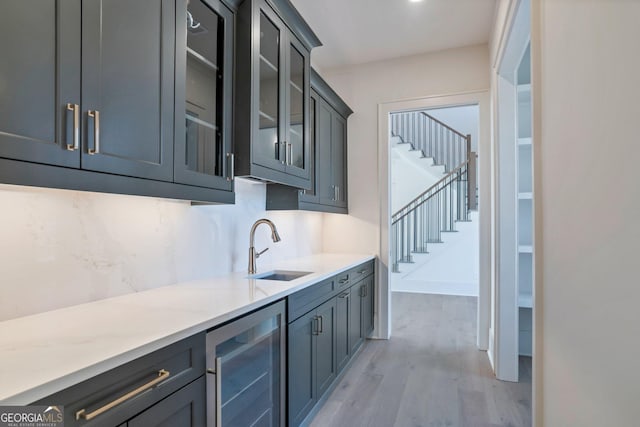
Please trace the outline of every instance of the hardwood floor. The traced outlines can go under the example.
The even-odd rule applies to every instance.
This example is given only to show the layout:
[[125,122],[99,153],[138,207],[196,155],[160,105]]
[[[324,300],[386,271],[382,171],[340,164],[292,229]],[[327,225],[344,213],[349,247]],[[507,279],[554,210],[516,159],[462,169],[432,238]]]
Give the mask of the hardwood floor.
[[495,379],[485,352],[478,351],[475,345],[476,323],[476,298],[468,297],[394,292],[392,297],[393,335],[390,340],[371,340],[366,343],[361,352],[311,423],[313,427],[397,426],[464,427],[531,426],[531,358],[520,358],[521,381],[517,383],[502,382]]

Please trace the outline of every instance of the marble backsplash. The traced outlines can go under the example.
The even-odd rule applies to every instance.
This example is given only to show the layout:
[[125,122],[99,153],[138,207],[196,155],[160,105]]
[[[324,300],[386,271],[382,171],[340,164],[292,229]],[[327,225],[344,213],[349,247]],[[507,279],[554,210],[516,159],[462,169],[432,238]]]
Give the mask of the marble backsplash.
[[256,249],[271,248],[258,261],[258,268],[274,259],[286,259],[322,252],[323,214],[308,212],[265,212],[266,185],[238,179],[236,183],[236,205],[192,206],[187,202],[141,197],[0,185],[0,321],[184,281],[245,270],[248,262],[249,229],[255,220],[266,216],[274,221],[282,238],[278,244],[271,243],[268,227],[260,227],[256,234]]

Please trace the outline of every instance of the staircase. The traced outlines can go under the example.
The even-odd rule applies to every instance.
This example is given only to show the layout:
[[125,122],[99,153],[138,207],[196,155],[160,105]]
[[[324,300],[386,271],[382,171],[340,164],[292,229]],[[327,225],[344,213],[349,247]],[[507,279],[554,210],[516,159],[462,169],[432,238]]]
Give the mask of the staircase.
[[421,150],[414,150],[409,143],[403,143],[400,137],[396,136],[391,138],[391,148],[390,152],[391,162],[391,211],[395,212],[411,201],[420,194],[427,188],[439,181],[445,175],[443,165],[435,165],[433,159],[424,157]]
[[407,144],[423,158],[428,159],[436,166],[443,166],[444,176],[394,213],[391,220],[391,252],[392,272],[400,273],[400,263],[413,263],[413,253],[427,253],[428,244],[442,243],[442,233],[456,231],[455,226],[457,222],[469,222],[469,211],[477,210],[477,193],[476,176],[477,154],[471,151],[471,135],[464,135],[424,111],[391,113],[391,138],[399,138],[401,144]]

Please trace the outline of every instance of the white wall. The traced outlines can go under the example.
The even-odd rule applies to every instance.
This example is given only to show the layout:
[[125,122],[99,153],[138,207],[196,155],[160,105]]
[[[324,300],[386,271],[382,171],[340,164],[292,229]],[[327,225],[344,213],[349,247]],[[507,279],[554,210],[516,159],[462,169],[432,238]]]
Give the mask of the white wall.
[[[348,121],[348,160],[349,206],[350,216],[328,215],[325,221],[324,240],[325,248],[330,251],[363,252],[378,252],[379,220],[378,172],[377,168],[378,104],[391,101],[457,93],[489,88],[488,47],[483,45],[352,66],[340,69],[325,70],[323,77],[354,111]],[[342,236],[350,236],[345,240]]]
[[399,144],[394,141],[400,139],[393,136],[391,144],[391,212],[395,213],[423,193],[430,187],[444,177],[444,166],[433,166],[433,158],[421,158],[421,151],[410,151],[410,144]]
[[640,36],[640,2],[623,0],[599,1],[540,0],[532,3],[532,56],[534,95],[534,171],[539,199],[536,242],[538,303],[536,311],[539,317],[536,345],[540,344],[542,413],[537,425],[554,426],[636,426],[640,417],[639,392],[640,372],[637,368],[640,357],[640,284],[638,265],[640,234],[640,187],[637,175],[640,146],[638,136],[640,57],[637,53]]
[[[486,90],[489,86],[488,45],[481,45],[409,57],[352,66],[340,69],[326,70],[323,76],[327,81],[343,98],[355,112],[349,119],[348,142],[349,216],[327,215],[324,222],[324,248],[329,251],[363,252],[380,254],[381,238],[381,189],[386,198],[388,188],[380,189],[379,176],[388,176],[387,165],[378,165],[378,112],[383,104],[398,100],[421,99],[443,95],[466,93]],[[378,298],[376,334],[384,338],[389,332],[385,317],[388,307],[384,290],[388,288],[386,258],[385,252],[380,268],[379,289],[383,292]],[[386,138],[383,148],[389,146]],[[484,232],[481,224],[481,241]],[[484,185],[481,176],[480,188]]]
[[262,216],[274,220],[282,239],[277,245],[271,242],[269,228],[257,229],[256,248],[271,247],[258,261],[258,268],[274,259],[287,259],[322,251],[322,214],[298,212],[265,212],[265,185],[236,180],[236,205],[204,206],[193,207],[187,202],[139,197],[0,185],[0,295],[0,321],[12,318],[194,279],[247,269],[249,232],[253,222]]

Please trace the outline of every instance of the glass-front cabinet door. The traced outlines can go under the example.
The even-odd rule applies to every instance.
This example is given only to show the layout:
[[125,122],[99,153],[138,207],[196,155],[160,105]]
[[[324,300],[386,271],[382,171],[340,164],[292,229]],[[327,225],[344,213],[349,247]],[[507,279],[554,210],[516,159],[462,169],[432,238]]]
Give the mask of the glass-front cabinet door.
[[310,159],[308,125],[310,81],[310,49],[320,43],[309,27],[301,23],[287,21],[293,16],[288,11],[294,11],[289,2],[274,2],[267,0],[245,0],[240,3],[236,17],[236,36],[235,123],[236,170],[239,176],[250,177],[268,182],[287,185],[295,188],[306,189],[310,187]]
[[282,30],[282,24],[266,4],[266,6],[259,8],[259,20],[260,34],[258,67],[259,71],[258,82],[259,87],[258,94],[259,101],[258,106],[258,135],[253,147],[256,151],[254,158],[256,162],[272,169],[283,170],[286,160],[286,148],[282,136],[284,101],[282,94],[282,86],[281,81],[284,75],[283,71],[285,63],[283,59],[281,42],[283,37]]
[[[270,170],[262,178],[272,181],[288,184],[299,182],[308,188],[310,155],[308,147],[309,79],[309,52],[289,30],[281,19],[266,1],[261,0],[256,2],[255,17],[259,31],[259,46],[255,49],[254,64],[256,72],[254,92],[258,101],[254,104],[258,109],[252,113],[258,129],[252,136],[252,162]],[[294,177],[293,182],[286,177]]]
[[227,190],[232,190],[233,170],[231,148],[232,114],[233,14],[218,0],[180,0],[177,16],[176,60],[176,88],[175,181],[183,183]]
[[309,54],[295,38],[291,35],[289,45],[288,84],[287,88],[288,94],[287,126],[286,145],[286,158],[287,172],[291,174],[309,179],[310,173],[309,133],[308,123],[309,115],[309,95],[308,91],[309,85]]
[[207,337],[207,415],[209,427],[250,426],[284,426],[284,391],[285,341],[284,302],[282,301],[210,332]]

